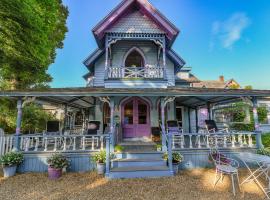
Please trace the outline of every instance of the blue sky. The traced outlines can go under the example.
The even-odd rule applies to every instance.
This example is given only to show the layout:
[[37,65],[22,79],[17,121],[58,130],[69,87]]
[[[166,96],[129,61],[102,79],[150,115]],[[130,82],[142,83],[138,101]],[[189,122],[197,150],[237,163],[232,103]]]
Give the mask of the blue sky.
[[[181,32],[172,48],[187,62],[186,66],[191,66],[195,75],[202,80],[210,80],[217,79],[220,75],[224,75],[225,79],[234,78],[242,85],[251,85],[255,88],[260,89],[270,89],[270,0],[149,0],[158,9],[181,30]],[[49,72],[53,77],[52,87],[74,87],[85,86],[85,82],[82,76],[88,71],[82,62],[97,46],[91,31],[91,29],[117,5],[122,0],[64,0],[64,4],[68,6],[70,13],[67,23],[69,31],[64,42],[64,48],[59,50],[54,64],[50,65]]]

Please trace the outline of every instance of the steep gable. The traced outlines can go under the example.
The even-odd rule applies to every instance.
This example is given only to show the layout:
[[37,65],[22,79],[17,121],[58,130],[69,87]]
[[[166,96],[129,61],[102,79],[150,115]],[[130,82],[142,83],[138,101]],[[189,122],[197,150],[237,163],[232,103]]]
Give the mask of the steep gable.
[[105,32],[118,33],[159,33],[164,34],[165,32],[158,27],[149,17],[143,14],[139,11],[138,10],[134,10],[126,15],[127,16],[124,16],[110,28]]

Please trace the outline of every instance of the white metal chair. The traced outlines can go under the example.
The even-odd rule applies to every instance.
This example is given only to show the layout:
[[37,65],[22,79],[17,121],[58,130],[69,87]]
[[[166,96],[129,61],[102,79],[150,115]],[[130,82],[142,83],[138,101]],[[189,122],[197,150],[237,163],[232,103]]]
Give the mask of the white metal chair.
[[236,193],[235,188],[235,184],[234,177],[235,175],[238,183],[239,190],[241,190],[240,185],[238,172],[239,164],[236,160],[229,158],[226,156],[220,153],[219,151],[215,149],[211,149],[210,151],[210,155],[214,163],[216,169],[216,173],[214,183],[214,188],[220,180],[223,181],[224,175],[228,175],[231,176],[232,186],[234,196]]

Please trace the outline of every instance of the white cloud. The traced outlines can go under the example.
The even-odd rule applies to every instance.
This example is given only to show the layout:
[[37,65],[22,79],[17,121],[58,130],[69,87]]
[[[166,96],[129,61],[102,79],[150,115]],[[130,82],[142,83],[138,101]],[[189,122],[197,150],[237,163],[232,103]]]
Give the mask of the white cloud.
[[[212,32],[213,38],[216,42],[216,39],[220,43],[222,47],[227,49],[231,49],[235,43],[241,39],[244,31],[251,23],[251,21],[247,16],[245,13],[234,13],[231,17],[224,21],[215,21],[212,25]],[[213,42],[212,40],[210,44],[214,43]]]

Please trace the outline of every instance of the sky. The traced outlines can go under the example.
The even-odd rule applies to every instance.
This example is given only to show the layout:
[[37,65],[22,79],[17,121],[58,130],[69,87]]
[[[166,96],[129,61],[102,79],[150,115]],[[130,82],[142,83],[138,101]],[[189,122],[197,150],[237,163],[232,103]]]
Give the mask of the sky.
[[[270,89],[270,0],[149,0],[152,4],[164,14],[181,31],[172,48],[186,61],[186,66],[192,67],[192,73],[201,80],[215,80],[222,74],[226,80],[233,78],[243,86],[250,85],[257,89]],[[68,7],[70,13],[67,21],[67,25],[69,30],[64,41],[64,48],[57,50],[57,56],[54,64],[49,67],[49,72],[53,78],[52,87],[84,87],[86,83],[82,76],[88,72],[87,68],[83,65],[83,60],[97,48],[95,40],[91,31],[94,26],[101,20],[116,6],[122,1],[120,0],[64,0],[64,4]]]

